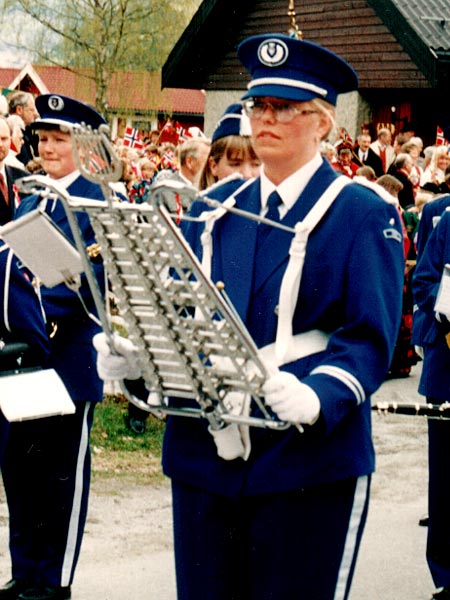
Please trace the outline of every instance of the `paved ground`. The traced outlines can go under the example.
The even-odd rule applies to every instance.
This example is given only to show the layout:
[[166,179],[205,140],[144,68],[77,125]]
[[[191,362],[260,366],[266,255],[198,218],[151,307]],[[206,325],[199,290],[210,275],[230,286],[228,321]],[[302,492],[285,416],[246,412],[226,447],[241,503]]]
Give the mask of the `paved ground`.
[[[374,435],[377,452],[377,471],[373,479],[371,507],[357,567],[357,571],[350,600],[426,600],[430,598],[433,586],[425,561],[426,529],[417,525],[419,517],[426,512],[426,496],[427,476],[426,463],[427,447],[425,418],[374,414]],[[165,482],[158,487],[142,485],[126,485],[115,480],[94,483],[86,534],[72,596],[76,600],[176,600],[171,533],[171,513],[169,487]],[[423,400],[416,394],[419,369],[415,370],[409,379],[385,382],[374,399],[407,402]],[[0,496],[0,581],[9,579],[9,561],[7,551],[7,514],[4,500]]]

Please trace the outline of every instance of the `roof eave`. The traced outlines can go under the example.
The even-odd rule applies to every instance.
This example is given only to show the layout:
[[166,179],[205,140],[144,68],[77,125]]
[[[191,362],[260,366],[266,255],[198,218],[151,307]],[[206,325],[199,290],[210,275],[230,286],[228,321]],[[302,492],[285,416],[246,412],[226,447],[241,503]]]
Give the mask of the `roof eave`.
[[[201,37],[200,32],[204,27],[206,21],[214,17],[214,12],[217,11],[222,0],[204,0],[201,4],[188,25],[174,46],[162,68],[162,87],[190,87],[194,89],[201,89],[198,81],[206,71],[204,57],[202,61],[197,61],[195,71],[192,67],[194,63],[191,58],[187,61],[186,56],[199,56],[201,48],[199,41]],[[189,80],[189,85],[180,82],[179,74],[186,68],[186,81]],[[205,43],[201,45],[205,48]]]
[[398,41],[414,62],[429,82],[432,87],[437,87],[439,83],[438,76],[438,57],[409,23],[393,3],[389,0],[367,0],[368,3],[382,20],[384,24]]
[[[162,87],[200,89],[207,89],[210,75],[215,71],[218,62],[223,54],[223,49],[235,49],[237,45],[237,37],[240,33],[235,23],[242,23],[246,15],[254,4],[254,0],[241,0],[236,3],[231,3],[227,0],[204,0],[198,10],[172,50],[162,68]],[[213,50],[219,46],[221,50],[220,55]]]

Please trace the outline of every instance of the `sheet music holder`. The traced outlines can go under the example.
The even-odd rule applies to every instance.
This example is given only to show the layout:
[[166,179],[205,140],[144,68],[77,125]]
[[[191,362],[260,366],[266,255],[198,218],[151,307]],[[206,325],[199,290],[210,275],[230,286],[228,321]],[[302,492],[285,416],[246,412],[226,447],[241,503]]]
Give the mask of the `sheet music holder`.
[[[87,208],[98,241],[121,315],[125,322],[129,337],[139,349],[139,362],[147,388],[163,397],[188,398],[195,400],[201,408],[187,408],[186,412],[199,413],[209,419],[218,418],[226,422],[236,422],[282,429],[287,425],[279,421],[267,410],[261,400],[263,384],[267,377],[267,373],[252,339],[234,311],[210,279],[206,277],[199,262],[166,209],[164,194],[174,192],[163,187],[156,192],[153,203],[140,205],[117,203],[108,208],[101,206]],[[233,412],[228,404],[230,394],[249,394],[258,405],[262,418],[256,418]],[[173,409],[169,406],[163,406],[161,411],[172,415]]]
[[38,208],[14,221],[8,223],[0,227],[0,236],[19,258],[40,280],[48,288],[64,282],[70,282],[84,270],[80,255],[76,248],[46,213]]
[[75,407],[61,379],[53,369],[42,369],[36,370],[30,369],[27,371],[7,374],[0,376],[0,407],[6,419],[11,422],[70,414],[75,413]]
[[[206,418],[214,429],[231,422],[275,429],[286,429],[290,424],[281,421],[264,405],[262,387],[267,377],[266,368],[250,335],[232,307],[209,278],[205,275],[199,262],[166,208],[169,203],[166,194],[177,194],[183,191],[162,185],[152,193],[151,203],[138,205],[115,200],[105,188],[106,201],[92,201],[66,196],[47,179],[36,178],[36,187],[43,187],[44,196],[55,194],[64,204],[74,236],[77,249],[81,256],[103,329],[112,337],[114,335],[94,278],[89,278],[89,258],[76,230],[77,225],[76,212],[86,212],[92,225],[115,297],[129,337],[139,350],[138,359],[146,389],[160,396],[161,405],[148,404],[135,396],[122,384],[123,393],[135,404],[158,415],[172,414]],[[188,399],[184,406],[165,401],[169,398]],[[257,411],[247,411],[250,397]],[[28,178],[27,189],[32,185],[32,178]],[[106,175],[102,168],[102,184]]]
[[442,275],[434,308],[436,312],[444,314],[448,318],[450,318],[450,264],[445,264],[443,270]]

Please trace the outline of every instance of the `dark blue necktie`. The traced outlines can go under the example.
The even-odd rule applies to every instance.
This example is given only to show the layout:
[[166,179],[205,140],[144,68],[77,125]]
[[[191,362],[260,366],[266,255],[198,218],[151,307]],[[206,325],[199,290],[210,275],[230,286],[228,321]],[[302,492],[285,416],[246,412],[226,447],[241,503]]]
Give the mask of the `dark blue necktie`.
[[[269,196],[267,201],[267,205],[268,209],[264,217],[265,218],[275,222],[280,222],[279,206],[282,204],[282,200],[280,196],[275,189]],[[268,234],[273,228],[272,226],[264,223],[259,223],[257,230],[257,249],[261,246]]]

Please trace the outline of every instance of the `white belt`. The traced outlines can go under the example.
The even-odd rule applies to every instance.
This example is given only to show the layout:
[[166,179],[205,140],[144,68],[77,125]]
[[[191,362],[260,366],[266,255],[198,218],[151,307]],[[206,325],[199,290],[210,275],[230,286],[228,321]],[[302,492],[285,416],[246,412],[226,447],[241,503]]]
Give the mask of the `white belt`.
[[294,335],[290,339],[286,350],[283,355],[283,359],[277,358],[276,350],[276,343],[272,343],[259,349],[259,354],[264,363],[279,366],[325,350],[327,347],[330,335],[317,329]]
[[[217,447],[218,455],[226,460],[231,460],[240,457],[247,461],[251,447],[248,425],[240,425],[233,423],[217,431],[209,429]],[[330,336],[319,330],[311,330],[292,337],[285,356],[286,362],[290,362],[322,351],[326,349]],[[250,411],[250,394],[239,392],[230,392],[224,400],[227,410],[237,415],[246,416]],[[270,371],[274,371],[281,365],[276,361],[275,343],[271,343],[258,351],[260,358]],[[230,359],[217,356],[214,361],[217,367],[220,363],[221,368],[231,368]],[[247,367],[251,369],[251,363]]]

